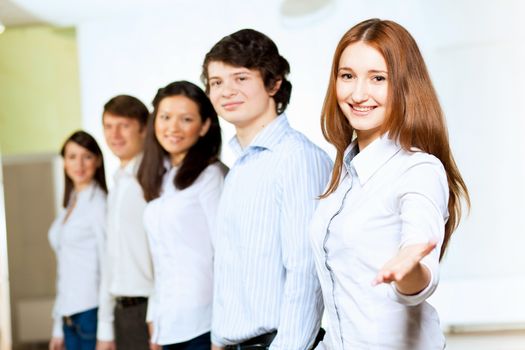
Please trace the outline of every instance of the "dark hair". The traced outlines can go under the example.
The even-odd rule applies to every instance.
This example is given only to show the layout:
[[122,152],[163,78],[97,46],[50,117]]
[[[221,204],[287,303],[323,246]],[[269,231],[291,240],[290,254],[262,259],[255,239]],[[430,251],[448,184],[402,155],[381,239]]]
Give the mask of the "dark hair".
[[116,116],[124,117],[137,120],[143,128],[146,124],[149,113],[147,107],[138,99],[132,96],[126,95],[119,95],[110,99],[104,106],[104,113],[109,113]]
[[358,42],[363,42],[380,52],[386,63],[389,76],[388,106],[382,132],[387,132],[394,139],[399,141],[403,149],[409,151],[415,147],[438,158],[446,170],[449,189],[449,199],[448,204],[449,218],[445,225],[445,235],[439,258],[443,256],[451,236],[459,223],[462,211],[461,200],[462,198],[470,208],[470,199],[466,185],[457,167],[450,148],[444,115],[440,105],[425,64],[416,42],[406,29],[393,21],[374,19],[369,19],[356,25],[346,32],[339,42],[334,54],[328,87],[321,115],[321,125],[324,136],[337,150],[336,158],[331,180],[322,198],[326,197],[337,189],[341,175],[344,153],[352,139],[353,129],[338,104],[336,86],[340,57],[347,47]]
[[184,189],[191,186],[205,168],[209,165],[217,161],[221,146],[221,131],[217,115],[210,101],[204,91],[194,84],[186,81],[178,81],[169,84],[165,87],[159,89],[153,101],[153,116],[148,120],[143,159],[138,170],[138,180],[143,190],[146,201],[150,201],[160,196],[162,178],[166,171],[164,164],[165,159],[168,154],[162,147],[155,136],[155,121],[157,116],[159,104],[164,98],[174,96],[184,96],[193,101],[198,107],[201,121],[210,120],[210,126],[207,133],[198,140],[188,151],[174,179],[174,186],[178,189]]
[[[66,145],[71,142],[75,143],[84,148],[100,159],[100,166],[95,170],[94,179],[101,189],[107,194],[107,189],[105,175],[104,164],[102,152],[95,139],[88,133],[80,130],[75,132],[65,140],[61,149],[60,154],[64,159],[65,153]],[[63,208],[67,207],[70,196],[74,186],[72,179],[69,177],[64,168],[65,187],[63,201]]]
[[210,51],[206,54],[203,64],[201,78],[206,87],[206,93],[209,93],[208,64],[214,61],[222,62],[235,67],[244,67],[250,69],[254,69],[260,72],[265,86],[268,91],[272,90],[277,82],[281,79],[281,85],[278,91],[272,96],[275,102],[277,115],[285,111],[291,96],[292,85],[286,78],[290,71],[290,67],[288,61],[280,55],[277,46],[269,37],[262,33],[251,29],[243,29],[225,37],[215,44]]

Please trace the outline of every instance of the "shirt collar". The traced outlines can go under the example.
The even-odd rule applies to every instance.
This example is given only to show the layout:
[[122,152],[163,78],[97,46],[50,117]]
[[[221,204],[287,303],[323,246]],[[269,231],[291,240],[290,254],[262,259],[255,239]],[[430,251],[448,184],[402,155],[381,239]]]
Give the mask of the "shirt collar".
[[280,141],[290,128],[287,116],[283,113],[275,119],[257,134],[250,144],[244,149],[241,146],[236,136],[235,136],[229,141],[229,145],[238,157],[239,156],[248,149],[259,148],[272,150]]
[[400,144],[389,138],[388,134],[383,134],[383,135],[368,145],[363,151],[359,152],[357,144],[357,140],[355,140],[350,144],[345,152],[343,160],[344,165],[348,173],[352,173],[351,169],[354,168],[358,178],[362,186],[385,164],[401,149]]
[[81,201],[85,201],[92,198],[93,194],[94,194],[95,188],[97,185],[96,183],[93,179],[86,187],[79,192],[75,192],[72,194],[77,197],[76,199],[77,203]]
[[131,176],[136,176],[138,172],[142,158],[143,154],[139,152],[139,154],[130,160],[124,167],[120,167],[115,173],[115,179],[116,179],[124,175]]

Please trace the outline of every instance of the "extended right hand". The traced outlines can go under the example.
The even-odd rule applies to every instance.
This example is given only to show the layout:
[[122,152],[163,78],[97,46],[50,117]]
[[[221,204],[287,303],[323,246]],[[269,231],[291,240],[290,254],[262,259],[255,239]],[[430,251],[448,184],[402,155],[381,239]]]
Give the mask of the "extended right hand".
[[65,350],[64,339],[59,337],[52,337],[52,338],[49,343],[49,350]]
[[97,341],[96,348],[96,350],[116,350],[116,346],[114,341]]

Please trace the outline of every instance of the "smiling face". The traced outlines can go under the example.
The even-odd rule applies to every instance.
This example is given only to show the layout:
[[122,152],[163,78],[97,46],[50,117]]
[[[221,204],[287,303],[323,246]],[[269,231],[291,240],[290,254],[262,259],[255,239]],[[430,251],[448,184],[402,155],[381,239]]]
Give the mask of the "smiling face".
[[272,97],[280,86],[280,81],[276,83],[272,91],[268,91],[258,70],[241,67],[236,67],[217,61],[211,61],[207,68],[208,72],[209,96],[214,108],[221,117],[235,126],[238,132],[243,131],[251,132],[267,124],[277,116],[275,106],[275,102]]
[[64,167],[66,175],[72,180],[75,190],[80,191],[92,181],[95,175],[97,169],[101,164],[101,159],[87,149],[72,141],[70,141],[65,145],[64,152]]
[[202,121],[198,105],[194,101],[187,97],[181,95],[164,97],[160,102],[154,123],[155,135],[159,143],[162,147],[170,156],[171,161],[173,165],[180,165],[190,148],[198,142],[199,138],[206,134],[210,126],[211,120]]
[[360,149],[362,149],[381,135],[381,128],[385,120],[388,95],[388,74],[386,62],[380,52],[374,48],[362,42],[357,42],[348,46],[343,52],[339,61],[336,85],[336,93],[339,106],[352,127],[356,132]]
[[122,116],[118,116],[107,112],[103,114],[103,123],[104,135],[107,143],[112,152],[121,160],[121,166],[125,165],[142,151],[145,135],[145,127],[143,127],[137,119]]

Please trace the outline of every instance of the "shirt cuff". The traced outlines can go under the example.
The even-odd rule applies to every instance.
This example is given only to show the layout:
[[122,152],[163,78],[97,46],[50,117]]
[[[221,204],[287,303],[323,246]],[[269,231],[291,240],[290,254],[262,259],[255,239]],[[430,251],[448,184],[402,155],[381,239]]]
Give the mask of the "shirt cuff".
[[62,338],[64,337],[63,332],[63,326],[62,319],[60,318],[58,319],[54,319],[53,325],[52,336],[56,338]]
[[146,315],[146,321],[147,323],[154,322],[154,307],[152,298],[150,297],[148,300]]
[[324,342],[322,341],[316,346],[315,350],[327,350],[328,348],[326,347]]
[[414,306],[419,304],[423,302],[432,295],[436,288],[438,283],[438,276],[435,276],[431,269],[424,261],[419,262],[428,269],[430,276],[430,280],[428,285],[424,289],[418,293],[413,295],[406,295],[398,291],[394,282],[390,284],[390,288],[388,294],[391,299],[401,304],[408,306]]
[[106,322],[98,320],[97,331],[97,340],[104,341],[113,341],[114,337],[113,322]]
[[221,338],[217,336],[212,332],[211,335],[211,341],[213,345],[221,347],[224,347],[228,344],[225,344]]

